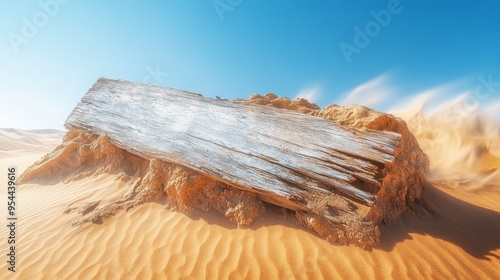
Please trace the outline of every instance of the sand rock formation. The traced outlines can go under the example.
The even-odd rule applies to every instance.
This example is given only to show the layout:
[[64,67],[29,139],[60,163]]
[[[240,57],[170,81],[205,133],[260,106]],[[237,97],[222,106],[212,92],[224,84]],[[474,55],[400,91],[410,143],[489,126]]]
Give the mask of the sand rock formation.
[[[73,130],[66,133],[62,145],[29,168],[19,180],[20,184],[24,182],[53,180],[55,178],[61,178],[68,182],[89,176],[93,176],[104,173],[113,174],[122,180],[130,182],[130,187],[123,195],[121,200],[100,206],[98,201],[89,202],[78,208],[78,213],[84,216],[72,225],[78,225],[88,222],[100,223],[120,210],[129,208],[146,202],[157,201],[165,201],[170,209],[186,212],[195,209],[206,211],[216,210],[238,225],[248,225],[257,217],[265,211],[264,204],[254,194],[238,190],[183,167],[154,160],[148,160],[137,156],[111,144],[105,135],[98,136],[81,130]],[[75,209],[68,209],[68,213]]]
[[405,122],[401,119],[389,114],[379,112],[362,105],[354,105],[342,106],[331,104],[322,109],[302,98],[291,100],[284,98],[279,98],[273,94],[267,94],[263,96],[253,95],[247,100],[237,100],[239,102],[272,106],[296,111],[324,118],[340,125],[362,129],[371,129],[397,132],[402,136],[398,148],[395,153],[395,161],[382,170],[388,175],[384,177],[381,189],[377,193],[377,200],[369,215],[376,222],[385,221],[387,222],[395,218],[405,209],[407,204],[412,202],[420,197],[426,176],[429,172],[429,161],[427,155],[421,150],[415,137],[409,130]]
[[[63,144],[27,170],[20,179],[20,183],[26,182],[63,179],[68,182],[81,178],[105,173],[114,174],[121,180],[128,182],[129,189],[124,192],[121,199],[102,204],[97,201],[89,202],[80,206],[78,212],[83,217],[73,222],[75,226],[90,222],[101,223],[106,219],[123,209],[128,209],[143,203],[154,201],[165,203],[166,207],[173,210],[188,212],[195,209],[205,211],[215,210],[223,214],[231,221],[241,226],[250,225],[252,221],[265,212],[265,204],[258,194],[236,188],[210,176],[179,165],[154,159],[145,159],[115,145],[106,136],[94,134],[78,129],[72,129],[66,133]],[[271,94],[263,96],[253,95],[247,100],[236,100],[235,103],[258,104],[291,110],[323,118],[337,124],[354,128],[392,131],[401,134],[401,139],[393,161],[379,167],[377,178],[384,178],[379,187],[367,183],[359,187],[377,194],[371,208],[357,203],[347,203],[340,198],[332,197],[328,199],[339,201],[311,200],[318,213],[295,210],[298,223],[314,231],[327,240],[369,248],[377,245],[380,238],[377,223],[395,218],[405,209],[406,205],[418,199],[421,193],[428,168],[428,159],[420,149],[416,140],[408,130],[404,121],[387,114],[381,113],[362,106],[343,106],[330,105],[322,109],[304,99],[290,100]],[[344,211],[332,210],[329,205],[345,204]],[[74,209],[67,209],[68,214]],[[334,217],[329,213],[335,213]]]

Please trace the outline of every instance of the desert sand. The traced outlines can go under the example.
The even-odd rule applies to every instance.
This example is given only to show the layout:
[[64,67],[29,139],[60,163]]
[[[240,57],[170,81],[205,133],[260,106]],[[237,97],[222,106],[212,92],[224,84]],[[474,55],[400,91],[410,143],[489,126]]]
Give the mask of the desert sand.
[[[332,244],[300,226],[276,208],[268,208],[267,215],[258,218],[249,228],[238,228],[219,213],[194,212],[188,215],[167,210],[159,203],[147,203],[122,212],[100,224],[87,223],[79,227],[71,227],[71,223],[82,216],[75,211],[66,211],[71,205],[100,200],[113,200],[127,187],[127,183],[111,175],[103,174],[68,182],[56,178],[35,184],[20,184],[17,193],[18,210],[17,249],[18,260],[15,273],[7,272],[7,265],[3,259],[0,266],[2,279],[232,279],[246,278],[287,279],[294,278],[335,279],[498,279],[500,274],[500,183],[496,178],[500,165],[500,159],[493,153],[480,153],[474,164],[482,169],[469,176],[477,176],[477,172],[483,172],[488,180],[467,182],[471,187],[456,186],[438,175],[444,172],[435,149],[426,144],[423,134],[421,130],[414,132],[423,148],[429,155],[434,176],[424,191],[422,198],[398,219],[387,225],[381,224],[381,244],[369,252],[358,247]],[[7,166],[17,166],[17,177],[27,168],[62,142],[63,133],[55,131],[25,131],[3,128],[0,132],[0,169],[6,174],[0,178],[0,185],[6,185]],[[1,230],[0,239],[7,240],[7,230]],[[0,248],[5,260],[6,243]],[[6,222],[6,211],[1,210],[1,217]],[[2,198],[7,193],[4,186],[0,191]]]

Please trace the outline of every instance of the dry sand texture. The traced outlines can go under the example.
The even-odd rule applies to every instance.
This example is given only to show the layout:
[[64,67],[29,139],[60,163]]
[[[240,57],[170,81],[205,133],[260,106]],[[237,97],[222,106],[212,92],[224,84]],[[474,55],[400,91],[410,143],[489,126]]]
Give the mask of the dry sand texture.
[[[420,128],[413,124],[411,118],[406,118],[410,128],[431,160],[431,184],[426,187],[421,200],[391,224],[379,226],[382,233],[381,244],[370,252],[357,247],[332,244],[298,225],[278,209],[268,207],[266,215],[259,217],[247,228],[238,228],[217,212],[193,212],[188,215],[167,210],[160,203],[148,203],[123,211],[99,224],[87,223],[79,227],[70,227],[73,222],[83,216],[77,210],[89,210],[117,199],[129,188],[130,183],[112,174],[103,173],[67,181],[54,175],[48,181],[20,185],[17,192],[19,225],[18,230],[18,260],[16,273],[8,273],[5,260],[0,267],[2,279],[157,279],[192,278],[225,279],[248,278],[283,279],[293,278],[359,279],[500,279],[500,184],[496,177],[500,163],[495,144],[500,142],[498,134],[471,140],[471,134],[453,135],[455,141],[476,145],[477,153],[460,166],[461,182],[454,177],[448,181],[445,176],[453,164],[442,164],[443,150],[432,146],[425,129],[432,131],[432,124],[419,121]],[[31,132],[0,129],[0,171],[11,165],[18,166],[18,176],[30,165],[61,143],[63,134],[50,131]],[[7,240],[7,230],[1,230],[0,240]],[[6,186],[6,176],[1,176],[0,185]],[[0,188],[1,197],[5,197],[6,188]],[[93,201],[99,201],[99,205],[85,205]],[[6,218],[5,211],[0,211],[2,219]],[[1,248],[4,257],[6,250],[4,244]]]

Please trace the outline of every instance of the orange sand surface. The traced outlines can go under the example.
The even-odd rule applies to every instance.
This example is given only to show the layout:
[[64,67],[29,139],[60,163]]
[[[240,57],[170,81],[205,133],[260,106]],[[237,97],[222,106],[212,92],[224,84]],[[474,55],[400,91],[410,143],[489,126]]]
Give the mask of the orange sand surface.
[[[25,184],[17,187],[17,254],[16,273],[7,271],[7,228],[0,229],[0,279],[232,279],[249,278],[282,279],[298,278],[329,279],[500,279],[500,186],[496,185],[474,189],[459,189],[436,183],[427,187],[420,202],[414,205],[400,218],[388,225],[381,225],[381,245],[369,252],[357,247],[331,244],[309,231],[296,225],[277,208],[268,207],[266,215],[260,217],[248,228],[237,228],[219,213],[193,213],[189,215],[167,211],[162,204],[149,203],[121,212],[100,224],[86,224],[81,227],[71,227],[71,223],[82,216],[77,211],[65,212],[71,205],[100,200],[102,204],[117,197],[128,185],[110,175],[101,175],[76,181],[51,184]],[[52,131],[29,132],[3,129],[0,133],[0,177],[0,197],[4,198],[0,205],[0,218],[6,223],[7,166],[17,166],[17,177],[29,166],[60,144],[63,134]],[[487,163],[498,169],[498,159],[489,157]]]

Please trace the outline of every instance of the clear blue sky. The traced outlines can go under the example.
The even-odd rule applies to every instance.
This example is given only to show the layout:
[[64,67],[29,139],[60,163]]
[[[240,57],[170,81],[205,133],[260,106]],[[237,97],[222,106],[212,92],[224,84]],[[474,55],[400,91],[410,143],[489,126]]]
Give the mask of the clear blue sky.
[[[254,93],[273,92],[293,99],[298,95],[311,97],[321,106],[335,102],[346,102],[346,95],[354,91],[369,88],[362,100],[385,91],[389,94],[383,102],[373,103],[374,108],[383,110],[411,95],[444,85],[449,96],[473,89],[481,84],[477,77],[500,82],[500,1],[393,1],[314,1],[296,0],[284,1],[230,0],[122,1],[72,0],[10,1],[2,0],[0,6],[0,127],[33,128],[62,128],[65,119],[83,95],[99,77],[117,78],[162,85],[201,93],[209,97],[245,98]],[[500,86],[490,84],[490,94],[480,102],[491,102],[500,96]],[[347,44],[353,53],[345,55]]]

